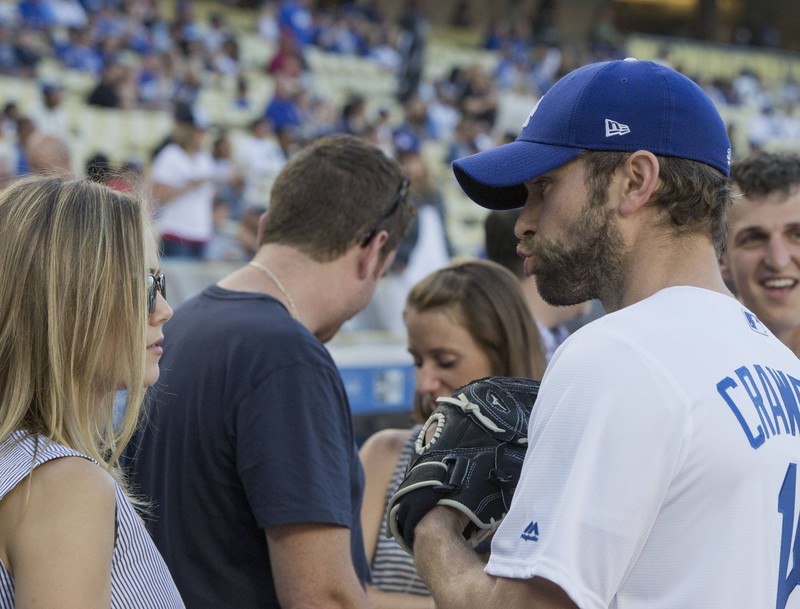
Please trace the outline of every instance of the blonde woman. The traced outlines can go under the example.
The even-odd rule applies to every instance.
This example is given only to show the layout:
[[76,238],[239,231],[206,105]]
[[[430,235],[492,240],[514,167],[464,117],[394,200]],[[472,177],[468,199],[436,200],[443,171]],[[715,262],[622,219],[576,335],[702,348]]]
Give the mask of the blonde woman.
[[[119,608],[179,608],[184,606],[162,560],[128,498],[117,460],[136,424],[145,386],[158,380],[163,325],[173,313],[164,299],[164,276],[159,272],[153,233],[140,200],[98,184],[55,177],[30,177],[11,183],[0,194],[0,354],[0,607]],[[128,404],[119,427],[114,426],[114,400],[119,388],[128,389]]]
[[368,592],[374,609],[433,609],[433,601],[414,567],[413,559],[401,549],[393,539],[385,537],[384,511],[388,498],[392,496],[402,480],[421,426],[435,406],[435,397],[452,394],[455,389],[475,379],[493,375],[541,379],[546,363],[540,336],[516,277],[500,265],[489,261],[476,260],[457,263],[434,272],[416,284],[408,295],[404,311],[409,350],[416,366],[413,418],[417,425],[412,429],[385,429],[371,436],[363,445],[360,454],[365,470],[366,479],[362,518],[366,550],[372,568],[373,584]]

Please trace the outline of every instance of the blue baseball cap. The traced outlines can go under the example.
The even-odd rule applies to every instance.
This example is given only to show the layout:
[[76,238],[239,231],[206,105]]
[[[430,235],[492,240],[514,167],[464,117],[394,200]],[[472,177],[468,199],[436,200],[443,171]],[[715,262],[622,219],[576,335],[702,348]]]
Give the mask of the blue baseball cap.
[[658,155],[699,161],[717,169],[727,177],[730,172],[731,147],[725,124],[712,101],[696,83],[673,69],[654,62],[625,59],[590,64],[577,69],[562,78],[535,104],[516,141],[453,161],[455,177],[468,197],[485,208],[501,210],[523,207],[527,197],[526,182],[570,162],[584,150],[627,151],[646,150]]

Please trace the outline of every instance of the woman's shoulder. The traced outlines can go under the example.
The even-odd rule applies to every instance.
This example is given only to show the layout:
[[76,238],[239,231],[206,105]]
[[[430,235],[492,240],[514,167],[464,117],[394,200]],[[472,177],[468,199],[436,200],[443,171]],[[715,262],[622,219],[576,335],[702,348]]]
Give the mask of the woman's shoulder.
[[80,544],[84,536],[91,535],[98,546],[105,546],[109,552],[113,549],[116,496],[116,487],[113,478],[94,462],[79,456],[65,456],[49,460],[34,468],[31,473],[8,494],[0,505],[0,530],[5,532],[3,541],[6,548],[15,547],[19,548],[50,547],[54,550],[73,548]]
[[[74,454],[50,459],[38,466],[31,472],[28,496],[32,508],[37,502],[45,506],[63,506],[63,510],[99,515],[110,510],[113,518],[116,492],[115,482],[111,475],[96,463],[85,457]],[[23,489],[29,485],[21,484],[18,488]]]
[[411,429],[396,429],[392,428],[378,431],[368,437],[362,446],[361,451],[362,457],[378,458],[399,457],[412,431]]
[[15,486],[14,490],[24,489],[27,504],[40,501],[44,504],[70,504],[75,501],[95,504],[95,500],[110,499],[112,507],[115,494],[115,482],[111,475],[93,460],[80,452],[62,444],[50,441],[43,436],[20,431],[8,437],[0,446],[0,452],[3,462],[2,467],[8,480],[19,479]]
[[44,605],[71,607],[86,606],[109,592],[103,576],[109,572],[115,545],[116,486],[112,477],[97,464],[83,457],[67,456],[49,460],[35,468],[0,504],[0,550],[19,594],[29,598],[33,589]]

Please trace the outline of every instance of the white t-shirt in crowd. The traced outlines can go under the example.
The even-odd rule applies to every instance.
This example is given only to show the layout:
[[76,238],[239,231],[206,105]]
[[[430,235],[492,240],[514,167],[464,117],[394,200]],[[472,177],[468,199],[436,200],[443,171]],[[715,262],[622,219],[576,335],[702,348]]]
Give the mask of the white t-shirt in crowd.
[[208,181],[170,200],[161,202],[157,218],[158,226],[161,234],[172,234],[192,241],[206,242],[211,239],[213,232],[212,212],[214,192],[213,178],[215,174],[214,160],[209,153],[201,150],[190,156],[182,147],[172,143],[163,148],[154,159],[152,170],[152,181],[178,188],[183,186],[193,179],[207,179]]
[[409,291],[418,282],[431,273],[448,265],[450,261],[442,218],[434,207],[430,205],[422,205],[417,210],[419,231],[417,242],[409,257],[409,261],[403,273],[403,280]]

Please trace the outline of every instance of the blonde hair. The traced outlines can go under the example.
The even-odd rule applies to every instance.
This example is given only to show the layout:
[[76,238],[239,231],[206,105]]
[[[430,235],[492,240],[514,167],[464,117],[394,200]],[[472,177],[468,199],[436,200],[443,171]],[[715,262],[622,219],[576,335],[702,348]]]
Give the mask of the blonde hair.
[[[40,434],[97,460],[125,487],[118,463],[121,452],[135,430],[145,389],[147,307],[146,288],[146,248],[149,226],[143,201],[93,182],[38,175],[14,181],[0,192],[0,274],[7,287],[0,291],[0,441],[19,430]],[[128,388],[128,402],[121,424],[114,426],[115,394],[120,387]]]

